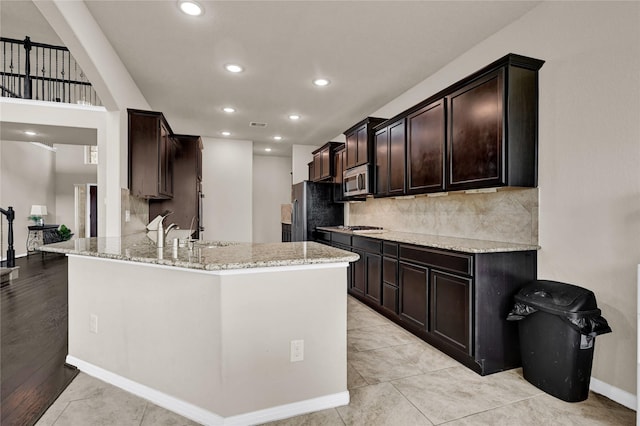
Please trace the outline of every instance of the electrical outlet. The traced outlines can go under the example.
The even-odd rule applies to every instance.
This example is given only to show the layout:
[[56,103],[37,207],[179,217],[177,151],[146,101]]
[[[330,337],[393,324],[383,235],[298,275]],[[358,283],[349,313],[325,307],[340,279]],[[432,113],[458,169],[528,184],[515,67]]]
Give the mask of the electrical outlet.
[[125,222],[130,222],[130,210],[125,210]]
[[98,316],[94,314],[91,314],[90,317],[90,332],[97,334],[98,332]]
[[292,340],[290,343],[290,362],[298,362],[304,360],[304,340]]

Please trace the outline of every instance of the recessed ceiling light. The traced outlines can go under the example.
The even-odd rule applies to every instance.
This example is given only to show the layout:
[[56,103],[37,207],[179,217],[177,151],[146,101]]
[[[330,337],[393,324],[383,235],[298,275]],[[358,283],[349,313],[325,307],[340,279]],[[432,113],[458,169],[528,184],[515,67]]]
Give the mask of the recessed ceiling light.
[[204,10],[202,6],[197,2],[192,0],[181,0],[178,2],[181,11],[186,14],[192,16],[199,16],[203,14]]
[[290,114],[288,118],[292,120],[298,120],[300,119],[300,115],[294,114]]
[[224,106],[223,111],[228,113],[232,113],[236,111],[235,108],[231,107],[225,107]]
[[273,139],[278,141],[281,140],[282,140],[282,136],[276,135],[277,136],[273,136]]
[[230,136],[231,134],[231,132],[227,131],[223,131],[220,133],[224,136]]
[[314,85],[322,87],[330,84],[330,81],[327,79],[322,78],[318,78],[313,81]]
[[227,64],[226,66],[225,64],[225,69],[230,72],[235,73],[239,73],[243,71],[243,67],[239,66],[241,65],[233,64]]
[[25,134],[29,136],[33,136],[37,135],[37,133],[33,131],[24,131],[24,135]]
[[270,148],[265,148],[266,153],[267,152],[271,152],[273,150]]

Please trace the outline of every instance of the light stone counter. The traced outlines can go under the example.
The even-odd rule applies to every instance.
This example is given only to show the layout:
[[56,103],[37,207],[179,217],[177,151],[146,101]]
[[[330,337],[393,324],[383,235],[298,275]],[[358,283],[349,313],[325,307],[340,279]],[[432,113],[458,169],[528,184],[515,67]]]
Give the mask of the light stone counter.
[[239,243],[198,241],[192,250],[185,247],[174,250],[171,241],[166,243],[164,249],[158,249],[153,241],[144,233],[118,237],[83,238],[39,247],[41,251],[88,256],[111,259],[213,271],[222,270],[288,266],[318,264],[352,262],[358,259],[357,254],[312,242],[278,243]]
[[540,246],[534,245],[470,239],[442,236],[384,230],[381,232],[366,232],[350,231],[334,227],[319,227],[320,230],[363,236],[371,238],[395,242],[404,243],[427,247],[444,249],[468,253],[481,253],[504,252],[522,251],[539,250]]

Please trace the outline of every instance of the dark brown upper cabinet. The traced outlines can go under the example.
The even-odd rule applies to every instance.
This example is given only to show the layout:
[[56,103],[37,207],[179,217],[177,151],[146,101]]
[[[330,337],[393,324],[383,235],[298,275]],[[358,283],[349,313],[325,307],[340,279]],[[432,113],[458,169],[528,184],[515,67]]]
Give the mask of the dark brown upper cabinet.
[[448,151],[446,190],[454,190],[506,186],[537,187],[538,72],[544,61],[508,54],[506,57],[466,79],[447,95]]
[[312,181],[316,181],[319,177],[320,176],[316,176],[316,169],[314,161],[312,159],[312,161],[308,163],[308,180]]
[[339,142],[329,142],[313,152],[313,158],[312,167],[309,168],[309,180],[316,182],[323,181],[333,182],[335,175],[335,171],[334,154],[337,149],[344,147],[344,144]]
[[148,199],[170,199],[173,195],[173,162],[175,147],[171,129],[163,114],[159,112],[136,110],[128,109],[128,158],[129,164],[128,173],[130,193],[137,197]]
[[375,197],[404,195],[405,189],[405,120],[401,119],[397,121],[377,130],[375,134]]
[[174,223],[182,229],[191,229],[193,238],[198,238],[201,230],[201,220],[200,216],[202,197],[202,154],[203,144],[200,136],[184,135],[174,135],[175,146],[173,167],[174,175],[174,194],[171,200],[149,200],[149,217],[150,221],[165,210],[169,210],[173,212],[167,223]]
[[499,186],[505,184],[503,155],[504,151],[504,69],[499,69],[480,79],[471,83],[447,97],[449,105],[449,128],[450,132],[449,155],[449,178],[447,184],[449,188],[472,188],[480,186]]
[[345,163],[346,148],[343,143],[342,146],[334,152],[333,156],[334,168],[334,175],[333,179],[334,187],[334,202],[340,202],[345,201],[343,190],[343,173],[345,169],[344,165]]
[[346,161],[345,168],[347,169],[364,164],[373,162],[374,155],[373,150],[374,140],[374,132],[373,128],[380,123],[384,121],[384,119],[372,117],[368,117],[344,132],[346,139]]
[[444,191],[446,126],[445,119],[445,101],[442,99],[421,108],[407,117],[407,194],[413,194],[440,191]]
[[[506,186],[521,187],[537,187],[538,71],[545,61],[513,54],[509,54],[397,115],[375,126],[374,145],[376,167],[374,173],[376,196],[392,196]],[[349,152],[356,153],[357,127],[347,134],[347,168],[350,167]],[[397,154],[401,149],[407,153],[401,162]],[[406,145],[398,142],[406,136]],[[404,188],[397,182],[404,178]],[[353,148],[349,151],[350,141]]]

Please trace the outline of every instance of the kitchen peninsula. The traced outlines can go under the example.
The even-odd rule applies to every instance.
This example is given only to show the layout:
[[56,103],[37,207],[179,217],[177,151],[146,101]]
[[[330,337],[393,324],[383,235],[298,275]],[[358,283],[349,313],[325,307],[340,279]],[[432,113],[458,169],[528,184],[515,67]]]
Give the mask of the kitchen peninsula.
[[174,247],[169,243],[161,250],[144,233],[129,236],[81,239],[44,246],[40,250],[67,254],[69,262],[69,353],[67,362],[90,374],[203,424],[253,424],[346,404],[350,401],[347,389],[346,332],[347,265],[359,258],[356,254],[312,242],[262,244],[197,242],[194,247]]

